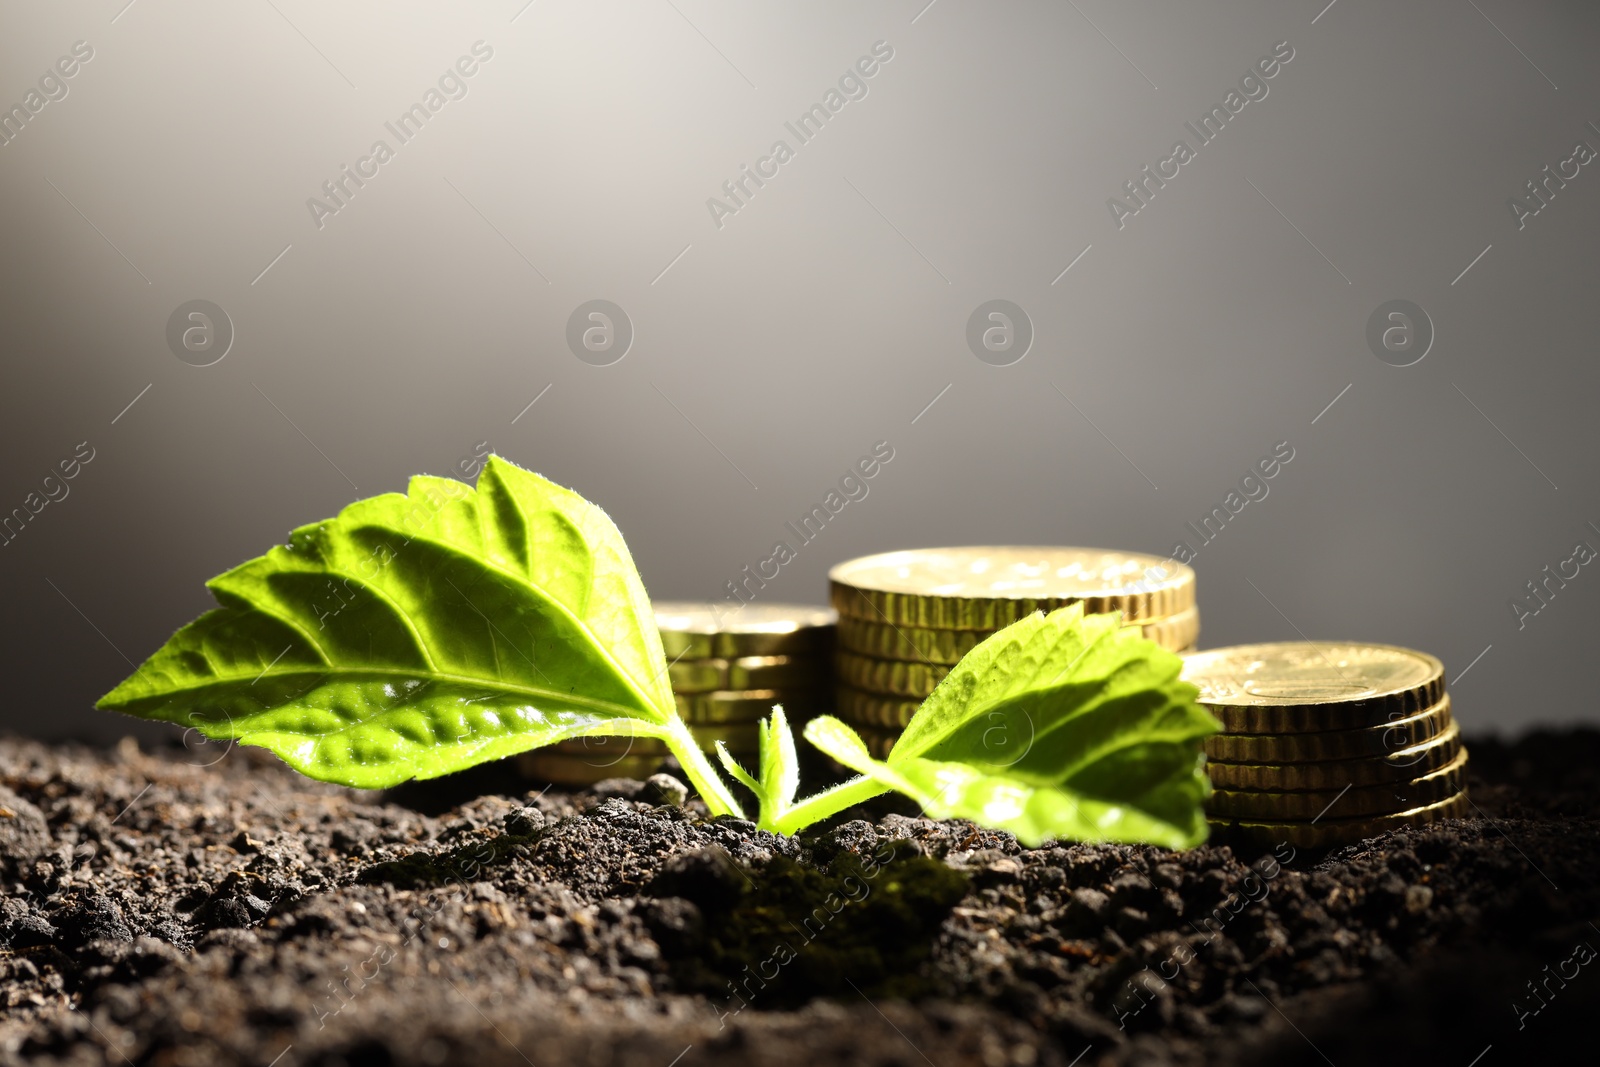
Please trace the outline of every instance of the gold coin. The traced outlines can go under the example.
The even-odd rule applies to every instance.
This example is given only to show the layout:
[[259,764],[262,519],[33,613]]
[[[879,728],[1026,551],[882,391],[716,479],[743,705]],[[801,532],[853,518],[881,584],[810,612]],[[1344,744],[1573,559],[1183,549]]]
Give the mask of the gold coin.
[[734,658],[748,656],[808,655],[825,656],[830,649],[836,614],[831,609],[789,604],[686,602],[664,601],[653,603],[656,622],[668,661],[681,659]]
[[601,764],[631,755],[665,757],[670,751],[664,742],[657,738],[622,734],[587,736],[567,739],[556,743],[543,750],[573,756],[592,762]]
[[1129,622],[1171,617],[1194,604],[1194,572],[1184,564],[1144,554],[1064,547],[977,546],[901,551],[860,558],[837,565],[829,573],[832,603],[840,615],[887,623],[939,629],[994,631],[1040,610],[1047,611],[1081,601],[1088,612],[1121,611]]
[[1437,705],[1446,692],[1443,663],[1429,654],[1392,646],[1341,642],[1288,642],[1228,647],[1187,656],[1182,677],[1201,688],[1199,701],[1221,720],[1229,733],[1275,734],[1356,729],[1383,725]]
[[1193,649],[1200,632],[1200,618],[1197,605],[1169,617],[1128,624],[1139,626],[1143,636],[1170,651],[1179,652]]
[[952,668],[933,664],[871,658],[841,651],[835,655],[839,681],[862,690],[880,694],[921,699],[927,697]]
[[755,690],[818,686],[826,680],[828,673],[827,660],[822,657],[747,656],[733,659],[678,660],[669,664],[669,674],[673,691],[678,694],[704,693],[721,690]]
[[1455,758],[1460,750],[1458,725],[1452,722],[1439,736],[1423,743],[1383,756],[1320,762],[1271,764],[1227,762],[1207,759],[1206,771],[1217,789],[1285,791],[1339,790],[1347,786],[1362,787],[1410,780],[1439,769]]
[[[573,737],[534,751],[534,755],[544,755],[576,765],[603,771],[607,768],[623,768],[645,760],[661,761],[673,754],[666,744],[655,737],[631,737],[626,734],[597,734],[591,737]],[[710,752],[720,740],[736,752],[754,752],[757,742],[754,733],[758,726],[753,723],[690,723],[690,732],[701,748]],[[600,777],[627,777],[623,770],[597,776],[593,781],[600,781]]]
[[771,715],[773,704],[781,704],[792,722],[825,707],[826,701],[818,689],[772,689],[729,691],[689,694],[674,694],[680,716],[691,725],[706,725],[752,723]]
[[518,769],[525,776],[560,785],[580,787],[592,785],[605,779],[621,777],[643,779],[655,773],[663,765],[664,757],[632,755],[606,760],[594,760],[569,753],[556,752],[548,748],[521,753],[517,758]]
[[1385,755],[1423,743],[1436,737],[1452,724],[1450,699],[1447,694],[1437,705],[1413,715],[1392,720],[1384,725],[1352,730],[1278,734],[1216,734],[1205,739],[1204,748],[1208,757],[1227,762],[1268,764],[1333,761]]
[[[977,630],[946,630],[907,626],[842,616],[838,625],[838,645],[841,649],[876,658],[952,666],[995,631]],[[1173,651],[1193,645],[1199,634],[1198,608],[1192,607],[1168,618],[1128,624],[1140,626],[1144,636]]]
[[1266,848],[1285,842],[1295,847],[1318,848],[1351,843],[1402,827],[1428,824],[1440,819],[1465,817],[1468,810],[1467,792],[1463,790],[1446,799],[1392,814],[1342,819],[1322,819],[1315,821],[1271,822],[1254,822],[1212,817],[1207,819],[1213,830]]
[[953,665],[994,632],[975,630],[939,630],[840,616],[837,637],[839,648],[874,657],[946,665]]
[[887,697],[846,686],[840,686],[836,692],[836,709],[839,717],[855,725],[865,725],[898,730],[909,724],[911,718],[921,706],[921,700]]
[[1206,803],[1206,810],[1215,817],[1251,820],[1308,820],[1322,817],[1347,818],[1396,812],[1445,800],[1465,788],[1468,752],[1462,746],[1455,758],[1440,769],[1408,781],[1361,787],[1346,787],[1336,790],[1287,792],[1216,790]]
[[759,748],[759,726],[755,723],[736,723],[732,724],[703,725],[691,724],[690,729],[701,749],[708,752],[714,751],[716,742],[720,740],[734,753],[756,753]]

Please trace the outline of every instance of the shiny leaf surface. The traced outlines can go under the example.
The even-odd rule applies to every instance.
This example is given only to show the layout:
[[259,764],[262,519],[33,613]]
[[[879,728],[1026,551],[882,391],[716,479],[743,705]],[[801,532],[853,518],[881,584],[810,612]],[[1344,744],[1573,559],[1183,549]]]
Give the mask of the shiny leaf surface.
[[297,529],[283,545],[208,582],[219,607],[183,628],[97,706],[197,728],[208,736],[266,747],[308,776],[371,789],[438,775],[576,735],[627,732],[679,740],[688,735],[678,720],[649,600],[621,535],[604,512],[578,495],[499,457],[490,457],[475,489],[449,479],[418,476],[404,495],[391,493],[350,504],[335,518]]
[[1033,846],[1052,839],[1151,843],[1176,848],[1198,845],[1208,834],[1202,807],[1210,788],[1202,765],[1201,744],[1220,724],[1194,701],[1199,691],[1179,678],[1181,659],[1121,625],[1117,615],[1085,615],[1077,605],[1015,623],[976,646],[937,687],[912,720],[884,762],[873,758],[852,730],[837,719],[813,720],[805,737],[834,758],[883,785],[911,796],[934,818],[960,817],[1011,832]]

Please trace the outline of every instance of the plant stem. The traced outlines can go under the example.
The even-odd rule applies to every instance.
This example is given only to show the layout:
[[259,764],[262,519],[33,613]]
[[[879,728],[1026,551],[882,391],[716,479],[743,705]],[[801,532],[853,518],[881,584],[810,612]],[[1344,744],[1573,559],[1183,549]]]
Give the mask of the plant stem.
[[743,820],[745,816],[741,806],[699,745],[686,724],[674,718],[661,736],[678,760],[685,774],[706,804],[712,816],[732,815]]
[[860,776],[814,795],[788,809],[774,825],[761,828],[791,836],[810,825],[855,805],[890,791],[888,787],[866,776]]

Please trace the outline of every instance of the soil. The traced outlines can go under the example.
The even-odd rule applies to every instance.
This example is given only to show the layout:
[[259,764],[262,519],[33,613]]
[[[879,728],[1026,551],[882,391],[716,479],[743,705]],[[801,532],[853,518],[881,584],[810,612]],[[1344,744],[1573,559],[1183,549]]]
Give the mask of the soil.
[[580,793],[534,789],[504,765],[379,795],[311,783],[251,750],[145,753],[129,740],[110,751],[0,739],[0,1061],[45,1064],[272,1065],[805,1064],[987,1065],[1436,1063],[1485,1067],[1586,1049],[1600,984],[1600,731],[1470,741],[1474,818],[1389,834],[1328,853],[1068,845],[1027,850],[1003,833],[917,818],[888,800],[787,840],[731,819],[709,821],[673,780],[611,781]]

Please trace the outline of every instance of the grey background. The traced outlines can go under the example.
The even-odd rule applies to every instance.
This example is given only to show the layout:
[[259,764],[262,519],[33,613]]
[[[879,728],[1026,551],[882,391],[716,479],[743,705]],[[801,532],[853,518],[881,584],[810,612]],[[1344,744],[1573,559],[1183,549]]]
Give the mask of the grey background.
[[[820,603],[828,565],[872,550],[949,543],[1082,543],[1165,552],[1280,440],[1296,457],[1197,559],[1206,645],[1305,636],[1394,642],[1435,652],[1449,665],[1459,718],[1474,731],[1595,719],[1592,673],[1600,579],[1587,568],[1520,631],[1509,599],[1595,532],[1595,246],[1600,168],[1591,164],[1519,232],[1505,201],[1582,139],[1600,148],[1600,10],[1591,4],[1309,2],[738,4],[683,0],[466,4],[108,3],[0,7],[0,102],[14,103],[79,39],[96,54],[0,155],[0,313],[6,346],[0,404],[0,513],[16,506],[85,439],[96,458],[0,554],[6,689],[0,727],[47,736],[114,737],[136,726],[89,705],[210,601],[201,582],[359,496],[400,489],[411,472],[445,473],[480,440],[606,506],[626,534],[654,596],[711,598],[879,439],[896,457],[762,595]],[[1266,54],[1286,39],[1296,56],[1190,165],[1119,231],[1105,204]],[[742,211],[716,228],[705,203],[881,39],[895,57]],[[321,230],[305,204],[480,38],[494,58]],[[1392,297],[1421,304],[1438,332],[1429,356],[1407,369],[1380,363],[1363,340],[1370,312]],[[222,305],[237,331],[227,358],[201,369],[176,359],[164,341],[168,314],[191,298]],[[1007,368],[980,363],[964,342],[968,315],[995,297],[1023,306],[1036,331],[1028,357]],[[564,343],[568,314],[592,298],[617,302],[637,331],[627,358],[604,368],[581,363]]]

